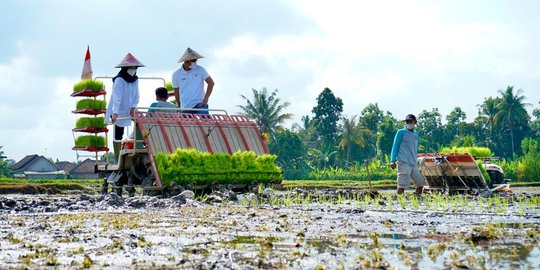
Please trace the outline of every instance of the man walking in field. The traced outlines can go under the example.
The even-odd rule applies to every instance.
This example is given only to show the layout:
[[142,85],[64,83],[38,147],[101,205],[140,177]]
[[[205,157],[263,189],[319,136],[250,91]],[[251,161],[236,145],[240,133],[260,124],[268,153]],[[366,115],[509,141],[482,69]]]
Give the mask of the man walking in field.
[[403,194],[405,189],[410,187],[411,178],[416,186],[415,194],[419,197],[422,193],[423,187],[426,183],[424,176],[420,172],[416,164],[416,158],[418,150],[418,140],[419,136],[415,128],[417,121],[415,116],[411,114],[408,114],[405,119],[406,127],[398,130],[395,136],[391,153],[390,166],[394,170],[397,166],[397,194]]

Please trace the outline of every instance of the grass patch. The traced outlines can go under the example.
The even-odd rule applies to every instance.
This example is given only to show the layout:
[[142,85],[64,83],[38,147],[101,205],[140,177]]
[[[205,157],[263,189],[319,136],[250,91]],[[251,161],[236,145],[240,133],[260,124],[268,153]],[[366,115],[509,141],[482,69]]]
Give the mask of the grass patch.
[[27,179],[5,178],[0,178],[0,185],[11,184],[73,184],[86,185],[101,184],[103,180],[99,179],[76,179],[78,180],[70,179],[60,179],[56,180],[50,179],[33,179],[31,180]]
[[[342,180],[285,180],[281,183],[284,188],[297,188],[295,187],[304,188],[344,188],[348,189],[351,188],[362,189],[369,188],[369,181]],[[396,180],[379,180],[377,181],[371,181],[371,187],[379,189],[396,189]]]
[[43,179],[27,180],[29,179],[0,178],[0,194],[12,194],[16,193],[27,194],[54,194],[61,193],[65,191],[82,190],[87,190],[89,187],[101,185],[102,181],[101,179],[89,179],[73,180],[63,179],[59,180]]

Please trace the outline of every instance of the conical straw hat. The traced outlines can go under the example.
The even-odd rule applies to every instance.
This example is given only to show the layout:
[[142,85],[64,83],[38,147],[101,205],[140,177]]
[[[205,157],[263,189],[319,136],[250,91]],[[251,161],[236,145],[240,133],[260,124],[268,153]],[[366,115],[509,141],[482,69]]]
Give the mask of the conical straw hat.
[[115,68],[130,67],[145,67],[145,65],[143,64],[136,58],[130,53],[128,53],[120,62]]
[[204,58],[205,57],[196,52],[192,49],[188,47],[182,56],[178,61],[178,63],[180,63],[196,59]]

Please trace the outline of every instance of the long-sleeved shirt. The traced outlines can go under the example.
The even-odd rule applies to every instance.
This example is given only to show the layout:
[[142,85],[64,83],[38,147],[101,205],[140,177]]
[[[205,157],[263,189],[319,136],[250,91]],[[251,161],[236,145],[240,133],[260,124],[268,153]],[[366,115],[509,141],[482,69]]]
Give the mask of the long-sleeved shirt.
[[419,135],[417,131],[415,130],[410,131],[410,130],[404,128],[397,131],[394,140],[390,160],[391,162],[400,161],[410,165],[416,165],[416,158],[418,150],[418,141]]
[[[126,117],[130,117],[130,110],[132,107],[136,107],[139,101],[139,97],[138,80],[132,83],[127,83],[123,78],[119,77],[114,81],[112,94],[108,104],[105,116],[105,121],[107,124],[111,124],[111,118],[112,114],[116,113],[119,118]],[[122,127],[131,126],[131,119],[122,119],[116,121],[115,125]]]

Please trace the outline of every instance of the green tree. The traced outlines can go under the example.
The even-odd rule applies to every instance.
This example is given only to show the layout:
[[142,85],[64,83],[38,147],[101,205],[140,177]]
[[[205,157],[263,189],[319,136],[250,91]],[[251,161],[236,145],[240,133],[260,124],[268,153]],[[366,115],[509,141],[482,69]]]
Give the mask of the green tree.
[[379,107],[377,103],[369,103],[362,111],[359,120],[361,126],[363,126],[372,132],[370,133],[372,134],[366,135],[365,139],[366,143],[365,142],[364,156],[362,156],[362,159],[370,159],[370,160],[376,156],[378,152],[377,145],[377,135],[379,131],[379,125],[382,120],[384,115],[382,110]]
[[531,138],[526,138],[522,140],[521,145],[522,151],[524,154],[519,161],[517,176],[520,181],[537,181],[540,177],[540,151],[540,146],[538,141]]
[[253,101],[243,95],[240,96],[246,101],[246,105],[239,105],[245,115],[249,118],[255,121],[261,133],[268,133],[272,139],[273,135],[276,131],[284,130],[281,124],[286,120],[290,119],[294,116],[290,113],[283,113],[284,109],[290,104],[287,102],[282,102],[277,96],[278,89],[269,94],[266,88],[264,88],[260,91],[252,88],[253,96]]
[[315,147],[316,143],[316,136],[317,136],[316,132],[316,128],[314,122],[316,122],[307,115],[301,117],[301,124],[295,123],[292,126],[292,131],[297,133],[304,142],[308,147]]
[[317,135],[322,142],[322,152],[327,152],[332,148],[336,149],[337,144],[338,122],[340,120],[343,109],[343,103],[341,99],[335,96],[329,88],[325,88],[317,98],[317,105],[311,110],[315,114],[314,118]]
[[540,108],[535,108],[537,109],[534,109],[532,114],[534,117],[534,119],[531,119],[531,130],[533,134],[532,136],[538,140],[540,140]]
[[485,98],[484,102],[480,105],[479,104],[480,108],[479,114],[480,114],[486,117],[486,124],[488,131],[489,136],[488,137],[488,146],[489,148],[492,144],[494,140],[494,135],[495,117],[497,114],[499,110],[497,109],[497,105],[500,101],[500,99],[498,98],[487,97],[489,98]]
[[8,165],[7,158],[8,157],[4,156],[4,151],[2,150],[3,146],[0,146],[0,177],[7,177],[11,176],[12,173],[11,170]]
[[306,179],[309,175],[310,168],[307,163],[307,150],[304,143],[298,134],[289,130],[285,130],[275,134],[275,140],[269,144],[269,149],[270,153],[277,155],[276,163],[277,163],[283,171],[285,179]]
[[346,157],[345,161],[348,166],[349,163],[351,150],[355,144],[361,148],[364,148],[366,144],[366,137],[371,135],[371,131],[357,122],[356,115],[351,118],[344,116],[342,118],[342,129],[341,140],[339,144],[340,149],[346,149]]
[[379,159],[383,160],[384,156],[388,155],[389,156],[391,152],[392,147],[394,138],[396,131],[400,128],[399,121],[393,117],[393,116],[388,110],[379,124],[377,138],[377,148],[379,151],[378,155]]
[[510,133],[511,149],[513,157],[515,153],[514,140],[514,136],[517,129],[521,127],[528,127],[529,116],[524,106],[531,105],[523,102],[526,97],[521,95],[522,91],[520,88],[515,94],[514,91],[513,86],[509,86],[504,90],[499,90],[500,96],[500,101],[496,106],[498,111],[494,118],[494,121],[505,125]]
[[417,125],[420,132],[420,143],[424,148],[423,150],[427,152],[437,152],[440,145],[444,145],[442,126],[442,117],[437,108],[434,108],[430,111],[423,110],[418,117],[418,123]]
[[465,125],[466,125],[466,113],[459,107],[455,107],[446,117],[447,122],[445,128],[444,127],[445,133],[445,142],[449,142],[451,146],[454,145],[458,142],[463,141]]

